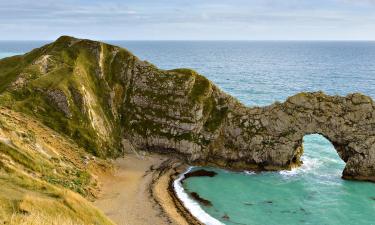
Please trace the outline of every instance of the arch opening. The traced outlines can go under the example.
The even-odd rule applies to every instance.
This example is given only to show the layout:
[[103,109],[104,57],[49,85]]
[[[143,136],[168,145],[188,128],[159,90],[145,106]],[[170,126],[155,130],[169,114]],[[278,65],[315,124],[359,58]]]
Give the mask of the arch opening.
[[341,177],[343,172],[346,165],[345,161],[341,157],[338,150],[337,150],[332,142],[328,138],[321,134],[314,133],[312,134],[308,134],[303,136],[302,144],[303,152],[301,158],[301,169],[319,176],[334,177]]

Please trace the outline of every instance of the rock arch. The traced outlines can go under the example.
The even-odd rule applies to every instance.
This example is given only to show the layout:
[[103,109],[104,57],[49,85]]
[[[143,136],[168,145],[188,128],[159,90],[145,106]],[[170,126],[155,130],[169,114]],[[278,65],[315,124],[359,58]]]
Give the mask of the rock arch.
[[305,135],[317,133],[322,135],[332,143],[341,158],[346,164],[343,174],[343,178],[350,179],[375,181],[375,118],[374,103],[370,97],[359,94],[351,94],[345,97],[335,96],[328,96],[321,92],[301,93],[289,98],[283,103],[278,103],[265,107],[248,108],[238,115],[228,115],[232,119],[227,120],[227,124],[223,130],[224,141],[222,146],[231,146],[229,152],[227,148],[222,148],[220,153],[213,154],[212,161],[222,158],[227,158],[217,162],[222,165],[237,168],[252,168],[266,170],[276,170],[300,165],[300,158],[303,152],[302,141]]
[[[103,43],[63,36],[55,42],[34,50],[26,55],[8,58],[0,60],[0,76],[7,78],[1,89],[2,104],[11,108],[19,104],[12,104],[19,101],[38,104],[22,104],[25,112],[29,112],[43,121],[58,121],[52,127],[74,139],[79,144],[101,155],[121,155],[120,146],[128,150],[134,147],[145,150],[177,155],[190,162],[203,165],[211,164],[228,168],[274,170],[289,168],[299,164],[302,151],[302,139],[305,134],[318,133],[323,135],[332,142],[340,156],[346,163],[343,178],[375,181],[375,106],[371,98],[360,94],[351,94],[345,97],[325,95],[321,92],[296,94],[283,103],[276,103],[266,107],[246,107],[237,100],[222,91],[205,77],[190,69],[162,70],[147,62],[140,60],[125,49]],[[94,100],[81,102],[84,96]],[[40,70],[29,70],[39,64]],[[13,67],[17,64],[23,66]],[[89,90],[90,96],[86,96]],[[92,116],[92,112],[98,116]]]
[[303,137],[303,151],[304,149],[303,155],[301,159],[303,163],[302,167],[309,169],[317,169],[323,171],[320,169],[327,169],[332,167],[334,171],[328,172],[329,173],[338,176],[337,169],[339,169],[341,175],[344,168],[346,164],[338,154],[333,145],[328,139],[321,135],[316,133],[314,134],[308,134]]

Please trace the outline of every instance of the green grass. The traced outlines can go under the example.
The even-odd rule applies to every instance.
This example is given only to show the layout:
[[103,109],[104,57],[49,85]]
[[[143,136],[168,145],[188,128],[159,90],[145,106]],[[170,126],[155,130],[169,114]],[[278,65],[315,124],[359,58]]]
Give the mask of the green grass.
[[0,184],[1,188],[0,197],[0,223],[11,224],[104,224],[113,224],[105,216],[91,205],[88,201],[76,194],[51,185],[45,182],[25,176],[15,170],[9,169],[5,172],[3,167],[0,171]]
[[206,106],[205,109],[209,114],[208,118],[205,123],[204,125],[208,130],[212,132],[216,130],[222,123],[223,121],[226,117],[228,112],[228,107],[223,107],[217,108],[217,105],[213,98],[210,98],[205,105]]
[[[0,133],[3,138],[0,142],[0,224],[43,224],[47,221],[54,221],[48,224],[71,222],[75,224],[112,224],[106,217],[81,196],[92,197],[92,190],[96,189],[97,182],[92,175],[92,171],[80,166],[83,149],[79,149],[72,141],[62,136],[29,117],[0,107],[1,112],[0,123]],[[42,222],[37,220],[42,218]]]
[[202,102],[207,96],[207,94],[211,87],[211,85],[210,81],[206,78],[200,75],[195,75],[195,81],[194,85],[191,90],[190,95],[190,97],[193,101],[198,102]]
[[[215,99],[216,88],[208,79],[193,70],[184,68],[169,70],[161,70],[146,62],[142,62],[127,50],[95,41],[83,40],[63,36],[55,42],[34,50],[24,55],[0,60],[0,105],[30,116],[48,126],[68,140],[70,139],[90,153],[103,158],[122,155],[121,140],[126,135],[133,135],[164,137],[173,141],[187,140],[197,144],[206,146],[210,144],[210,140],[205,140],[201,131],[189,131],[171,134],[171,125],[156,120],[162,118],[171,121],[203,124],[203,132],[217,132],[227,116],[228,110],[223,99]],[[84,196],[90,195],[88,188],[92,183],[93,177],[85,169],[73,167],[69,169],[59,167],[59,163],[67,163],[63,161],[46,160],[41,155],[0,144],[0,160],[2,153],[15,163],[20,171],[10,167],[3,167],[0,182],[8,184],[4,195],[0,195],[0,202],[7,202],[8,209],[17,209],[7,211],[7,216],[16,214],[15,219],[24,211],[23,205],[28,205],[30,219],[51,216],[62,216],[56,212],[62,212],[68,222],[71,218],[77,223],[91,221],[94,225],[95,214],[90,207],[83,209],[76,209],[79,201],[74,197],[65,197],[63,190],[68,189]],[[67,117],[58,107],[57,103],[50,100],[46,93],[50,90],[60,90],[65,95],[71,116]],[[14,90],[9,86],[21,74],[27,74],[27,81],[24,87]],[[145,98],[152,106],[139,107],[130,101],[136,94]],[[49,56],[47,74],[40,70],[39,65],[34,65],[37,60],[46,55]],[[197,110],[203,108],[203,118],[196,122]],[[4,200],[7,194],[13,193],[18,199]],[[145,82],[146,87],[134,85],[140,78]],[[79,215],[80,221],[75,220],[74,216],[83,210],[87,214]],[[24,171],[28,174],[34,173],[35,179],[19,172]],[[170,110],[179,111],[180,115],[171,115]],[[99,61],[101,52],[103,61],[102,68]],[[103,134],[102,123],[105,131],[109,131]],[[41,206],[49,208],[43,211]],[[100,214],[96,218],[104,218]],[[155,119],[148,119],[152,115]],[[88,211],[92,212],[88,218]],[[33,141],[32,134],[29,139]],[[96,122],[93,118],[99,118]],[[28,218],[24,214],[22,218]]]
[[0,60],[0,81],[1,79],[0,86],[0,93],[4,92],[4,91],[7,87],[7,86],[17,79],[17,76],[21,70],[22,66],[22,57],[20,56],[14,56],[12,57],[11,57]]

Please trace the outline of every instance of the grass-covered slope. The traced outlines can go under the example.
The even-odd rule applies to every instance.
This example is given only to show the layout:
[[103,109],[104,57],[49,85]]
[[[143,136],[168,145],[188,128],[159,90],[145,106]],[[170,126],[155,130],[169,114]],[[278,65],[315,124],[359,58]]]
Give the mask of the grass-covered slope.
[[103,173],[108,167],[107,163],[99,159],[91,157],[81,148],[71,140],[45,126],[33,118],[21,113],[18,113],[6,108],[0,108],[0,224],[112,224],[109,220],[86,200],[94,198],[98,192],[99,185],[95,178],[98,173]]
[[[53,129],[69,136],[88,151],[98,156],[118,155],[120,141],[119,110],[123,89],[118,78],[114,74],[119,72],[116,63],[110,63],[111,61],[122,62],[133,60],[131,55],[124,50],[97,42],[76,39],[68,37],[61,37],[55,42],[32,51],[22,56],[18,56],[0,60],[0,78],[1,82],[0,89],[0,104],[36,117],[45,124]],[[114,51],[119,51],[114,55]]]
[[[24,55],[11,57],[0,60],[0,179],[3,191],[0,195],[0,221],[21,220],[32,220],[40,218],[62,218],[62,220],[91,224],[104,224],[109,222],[81,196],[91,200],[99,189],[94,174],[106,167],[100,159],[107,156],[114,157],[122,154],[123,148],[132,147],[148,148],[146,143],[150,140],[167,138],[169,144],[181,141],[191,144],[206,144],[203,137],[197,133],[199,129],[215,130],[219,126],[222,115],[220,110],[211,118],[210,113],[215,111],[216,103],[212,94],[213,86],[206,78],[189,69],[161,70],[150,64],[140,60],[125,49],[99,42],[63,36],[54,42],[34,50]],[[189,127],[198,122],[198,127],[192,131]],[[154,148],[170,148],[162,143]],[[98,157],[93,161],[91,154]]]
[[67,135],[88,151],[97,156],[116,156],[121,154],[125,136],[135,147],[153,149],[174,149],[180,152],[178,146],[183,146],[183,149],[191,148],[198,153],[205,146],[210,145],[212,133],[217,133],[228,111],[228,101],[236,103],[229,96],[224,94],[208,80],[190,69],[161,70],[150,64],[140,60],[125,49],[99,42],[63,36],[56,41],[24,55],[0,60],[0,79],[4,80],[0,88],[0,104],[32,116],[36,118],[54,130]]
[[[147,62],[140,60],[125,49],[99,42],[64,36],[53,42],[23,55],[0,59],[0,179],[3,189],[0,199],[0,222],[16,218],[25,218],[34,219],[47,216],[87,223],[104,224],[108,222],[82,197],[93,198],[98,188],[95,178],[95,174],[103,164],[100,158],[120,156],[124,150],[132,147],[167,152],[173,151],[193,158],[202,154],[213,138],[217,136],[228,110],[227,102],[232,99],[223,93],[204,77],[189,69],[162,70]],[[97,156],[96,160],[90,160],[92,156]]]

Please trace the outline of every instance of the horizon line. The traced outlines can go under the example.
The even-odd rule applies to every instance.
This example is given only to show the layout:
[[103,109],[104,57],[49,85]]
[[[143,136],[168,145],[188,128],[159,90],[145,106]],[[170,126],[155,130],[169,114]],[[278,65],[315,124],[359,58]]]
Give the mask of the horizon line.
[[[213,42],[217,41],[218,42],[232,42],[230,41],[237,42],[235,41],[242,42],[297,42],[305,42],[309,41],[314,42],[375,42],[375,38],[374,40],[362,39],[289,39],[234,39],[104,39],[104,40],[88,38],[82,38],[76,37],[79,39],[86,39],[90,40],[103,42],[112,41],[143,41],[147,42],[160,41],[160,42],[167,41],[181,42],[184,41],[199,42],[200,41],[205,42],[203,41]],[[39,41],[52,42],[57,40],[58,38],[54,39],[0,39],[1,42],[10,41]],[[76,36],[71,36],[74,37]]]

